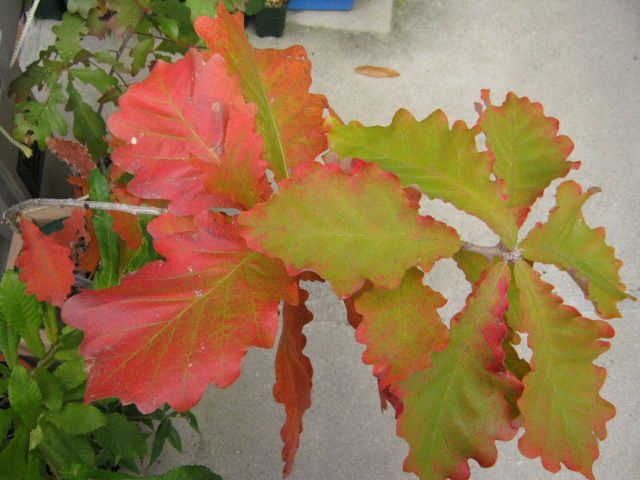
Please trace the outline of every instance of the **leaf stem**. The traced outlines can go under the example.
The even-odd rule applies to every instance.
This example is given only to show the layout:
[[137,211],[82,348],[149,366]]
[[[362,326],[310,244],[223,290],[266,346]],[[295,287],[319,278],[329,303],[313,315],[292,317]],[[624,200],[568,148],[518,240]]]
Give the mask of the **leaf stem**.
[[522,257],[521,253],[516,249],[512,251],[507,249],[504,245],[500,243],[497,245],[490,247],[477,245],[467,242],[463,242],[462,246],[459,250],[463,251],[467,251],[480,254],[490,261],[497,257],[509,262],[515,262],[521,259]]

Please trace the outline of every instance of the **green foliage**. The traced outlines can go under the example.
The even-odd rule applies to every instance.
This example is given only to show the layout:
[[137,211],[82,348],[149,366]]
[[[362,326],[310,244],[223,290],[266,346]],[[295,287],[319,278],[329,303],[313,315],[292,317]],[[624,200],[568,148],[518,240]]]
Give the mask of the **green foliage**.
[[[7,270],[0,285],[0,326],[4,335],[0,340],[0,352],[7,363],[0,363],[0,470],[3,479],[27,480],[70,479],[80,480],[95,479],[121,479],[138,478],[123,472],[138,472],[148,454],[148,442],[153,438],[153,456],[149,458],[149,464],[153,464],[163,451],[166,440],[174,449],[181,450],[181,440],[172,422],[179,417],[195,418],[188,412],[180,414],[166,407],[144,416],[133,406],[124,407],[117,400],[104,400],[90,404],[83,402],[87,378],[82,359],[77,351],[83,332],[62,325],[57,310],[48,304],[42,304],[29,294],[15,272]],[[143,477],[149,480],[220,480],[218,476],[203,467],[182,467],[162,475]],[[17,343],[21,337],[29,340],[25,345],[31,350],[17,355]],[[49,324],[47,337],[52,343],[34,342],[44,332],[44,324]],[[13,340],[7,341],[6,331],[11,331]]]

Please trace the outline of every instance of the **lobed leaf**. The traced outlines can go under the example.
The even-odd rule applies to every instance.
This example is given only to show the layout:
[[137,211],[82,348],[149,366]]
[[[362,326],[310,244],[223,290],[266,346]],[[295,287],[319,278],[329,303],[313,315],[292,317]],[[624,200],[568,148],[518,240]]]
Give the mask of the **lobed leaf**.
[[498,107],[491,105],[488,90],[483,90],[483,97],[487,108],[481,113],[478,123],[486,136],[488,151],[493,160],[493,170],[496,176],[504,181],[506,188],[508,205],[518,211],[518,225],[523,224],[531,206],[554,179],[566,176],[571,169],[579,167],[579,163],[566,161],[573,149],[573,142],[566,136],[558,135],[559,123],[557,119],[545,116],[542,105],[536,102],[532,102],[526,97],[520,98],[511,91],[502,105]]
[[313,319],[313,314],[305,307],[305,302],[308,298],[308,294],[305,290],[299,289],[299,305],[284,304],[283,311],[283,325],[275,360],[275,373],[276,381],[273,387],[274,399],[285,406],[286,419],[281,431],[281,435],[284,445],[282,452],[282,458],[285,463],[283,471],[283,477],[287,477],[291,473],[297,450],[299,445],[300,435],[303,429],[302,420],[304,413],[311,405],[312,374],[313,370],[309,358],[304,355],[303,350],[306,344],[306,338],[302,331],[303,327]]
[[281,182],[278,193],[269,200],[240,215],[239,224],[246,226],[242,233],[251,247],[284,260],[291,275],[307,270],[316,272],[331,283],[336,293],[344,298],[358,290],[367,279],[379,287],[394,288],[399,284],[407,269],[418,264],[427,272],[438,258],[451,256],[460,246],[456,231],[429,217],[419,217],[417,206],[408,200],[397,179],[373,164],[354,162],[350,173],[345,173],[336,165],[323,166],[315,162],[300,165],[292,178]]
[[62,23],[51,28],[56,37],[55,46],[58,54],[63,61],[68,63],[72,62],[77,53],[79,53],[82,48],[80,44],[81,39],[88,31],[84,21],[81,16],[66,11],[62,18]]
[[311,65],[302,46],[294,46],[285,50],[265,49],[254,49],[245,37],[243,14],[230,15],[220,1],[216,19],[204,16],[197,19],[194,26],[197,33],[212,51],[223,56],[231,73],[238,76],[243,93],[247,101],[257,105],[257,121],[258,131],[264,140],[264,154],[277,181],[289,176],[294,167],[303,162],[311,162],[327,148],[326,139],[323,129],[323,114],[327,104],[325,96],[309,93],[311,82]]
[[421,121],[417,121],[409,111],[401,109],[395,115],[390,125],[385,127],[379,126],[366,127],[356,121],[344,126],[335,117],[328,120],[330,126],[329,143],[332,150],[342,157],[356,157],[379,164],[382,168],[397,175],[404,186],[417,185],[423,193],[432,198],[437,198],[451,203],[456,207],[478,217],[496,232],[508,247],[514,247],[517,239],[517,228],[514,217],[507,205],[503,183],[490,180],[491,166],[488,155],[477,151],[475,139],[478,133],[477,129],[469,129],[464,122],[458,121],[450,129],[446,115],[440,109]]
[[414,472],[423,479],[445,479],[466,480],[470,475],[468,459],[473,457],[483,468],[493,465],[497,459],[496,440],[510,440],[517,431],[511,424],[511,411],[505,395],[518,393],[522,387],[519,381],[504,368],[505,355],[501,345],[506,333],[503,317],[507,306],[507,293],[510,281],[510,271],[505,261],[492,265],[474,286],[464,308],[452,321],[449,344],[445,350],[433,353],[430,367],[391,387],[405,406],[398,419],[398,434],[407,440],[410,450],[404,464],[405,471]]
[[70,249],[57,244],[54,239],[44,235],[37,226],[27,219],[23,218],[20,223],[24,245],[20,254],[16,261],[16,265],[20,268],[19,279],[25,283],[27,293],[35,295],[38,300],[47,302],[57,306],[62,306],[68,295],[74,282],[73,272],[74,266],[70,258]]
[[249,208],[269,196],[271,191],[266,176],[266,162],[261,158],[262,140],[255,130],[255,106],[245,103],[237,80],[227,75],[227,67],[222,57],[215,55],[208,59],[196,50],[190,50],[183,59],[173,64],[158,62],[147,79],[133,86],[120,98],[120,111],[111,116],[108,123],[112,135],[126,142],[113,150],[112,156],[114,163],[136,176],[127,186],[133,194],[143,198],[169,199],[172,212],[184,215],[192,215],[211,207]]
[[[71,298],[63,307],[62,315],[65,322],[83,330],[86,335],[80,350],[90,365],[87,392],[87,400],[116,396],[126,403],[135,403],[142,412],[150,412],[167,402],[178,411],[185,411],[197,403],[210,382],[223,388],[233,383],[239,374],[242,359],[249,346],[270,347],[274,341],[277,329],[277,307],[282,298],[293,304],[297,302],[295,284],[288,277],[280,262],[249,250],[233,229],[220,218],[202,213],[198,218],[193,230],[155,239],[155,249],[168,260],[152,262],[124,278],[119,286],[99,291],[85,291]],[[153,221],[149,231],[154,232]]]
[[437,313],[437,309],[445,305],[446,301],[443,296],[422,283],[424,273],[415,268],[406,273],[400,285],[392,290],[375,288],[362,294],[355,302],[355,308],[362,318],[356,331],[356,339],[367,347],[363,355],[363,362],[373,366],[373,373],[380,379],[379,388],[383,390],[390,385],[407,378],[413,373],[429,368],[432,352],[444,349],[448,341],[448,330]]
[[70,168],[82,178],[87,178],[90,172],[96,168],[96,164],[92,161],[91,156],[86,146],[74,140],[68,140],[61,138],[49,138],[46,142],[47,148],[61,160],[65,162]]
[[633,297],[625,293],[625,287],[620,280],[619,272],[622,262],[616,259],[614,249],[605,243],[605,232],[603,227],[592,229],[584,221],[581,208],[588,198],[600,190],[590,189],[583,193],[579,185],[572,181],[566,181],[559,186],[556,193],[556,206],[549,214],[548,221],[544,224],[538,223],[521,243],[519,248],[524,256],[532,261],[553,264],[568,272],[573,276],[597,309],[598,314],[605,318],[621,317],[616,304],[625,299]]
[[602,321],[595,321],[584,318],[574,309],[563,304],[561,299],[552,293],[553,287],[541,280],[540,274],[525,262],[521,261],[515,265],[515,276],[520,292],[520,302],[523,314],[521,331],[528,333],[528,343],[533,352],[531,364],[532,370],[524,376],[524,391],[518,404],[522,413],[525,433],[519,440],[519,447],[523,454],[531,458],[540,457],[545,468],[553,473],[559,471],[561,463],[593,480],[592,464],[598,456],[598,440],[606,437],[606,422],[615,416],[615,407],[599,396],[599,391],[605,380],[606,371],[591,363],[609,348],[609,343],[601,339],[613,337],[614,333],[610,325]]
[[45,416],[46,420],[57,426],[62,432],[70,434],[85,434],[96,430],[106,424],[106,420],[105,416],[100,410],[93,406],[74,402],[65,404],[63,408],[58,411],[48,411]]

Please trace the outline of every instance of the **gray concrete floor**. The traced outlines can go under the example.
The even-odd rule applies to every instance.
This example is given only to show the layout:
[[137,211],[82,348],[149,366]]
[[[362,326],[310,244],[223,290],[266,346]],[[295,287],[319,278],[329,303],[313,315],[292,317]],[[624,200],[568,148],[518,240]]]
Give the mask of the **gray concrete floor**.
[[[576,146],[572,159],[584,162],[582,168],[571,176],[586,186],[601,186],[603,193],[592,198],[586,206],[586,219],[592,226],[605,225],[608,239],[624,262],[623,281],[637,296],[640,285],[640,255],[636,244],[640,230],[640,137],[637,132],[640,125],[640,3],[636,1],[431,1],[409,0],[395,4],[392,31],[386,35],[289,25],[283,39],[254,39],[259,46],[282,47],[298,42],[306,47],[314,64],[314,91],[325,93],[343,120],[359,119],[366,124],[387,124],[398,107],[407,107],[420,118],[441,107],[453,119],[476,120],[472,102],[479,100],[480,88],[490,88],[497,104],[509,89],[543,103],[548,114],[561,119],[561,132],[571,137]],[[392,413],[380,414],[375,384],[368,368],[359,361],[362,352],[345,320],[343,309],[326,286],[312,286],[311,303],[316,319],[304,330],[309,339],[307,351],[314,365],[313,406],[307,414],[292,480],[349,479],[385,480],[415,478],[401,472],[402,461],[407,452],[406,444],[396,436]],[[211,388],[196,410],[201,422],[203,436],[188,435],[189,452],[181,456],[166,455],[160,468],[177,463],[207,463],[227,480],[278,479],[281,472],[279,431],[283,420],[282,408],[271,400],[273,351],[253,350],[247,356],[240,381],[224,391]],[[608,424],[609,438],[601,444],[601,457],[594,468],[598,480],[640,479],[640,423],[637,416],[640,409],[640,314],[637,303],[624,302],[621,309],[625,318],[612,321],[618,332],[611,350],[599,362],[610,370],[602,395],[617,405],[617,417]],[[522,458],[514,442],[500,444],[498,464],[490,470],[474,467],[472,479],[565,480],[583,478],[565,469],[556,476],[544,470],[539,461]],[[456,226],[466,239],[483,243],[491,241],[491,235],[480,223],[435,201],[424,208]],[[431,283],[451,299],[445,316],[459,308],[469,290],[459,290],[461,275],[445,261],[433,271]],[[558,285],[557,292],[587,315],[594,315],[591,307],[563,273],[546,267],[546,278]],[[392,79],[371,79],[354,74],[353,68],[362,64],[384,65],[398,70],[402,76]],[[551,204],[553,191],[539,202],[526,226],[545,218]]]

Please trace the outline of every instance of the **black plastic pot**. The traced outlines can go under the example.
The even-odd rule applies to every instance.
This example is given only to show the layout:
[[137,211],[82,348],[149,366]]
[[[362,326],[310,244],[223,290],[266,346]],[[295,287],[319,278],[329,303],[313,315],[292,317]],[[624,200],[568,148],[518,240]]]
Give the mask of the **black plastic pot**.
[[36,12],[36,17],[42,19],[53,19],[60,20],[65,12],[67,11],[67,0],[41,0],[41,1]]
[[257,36],[261,37],[271,36],[274,37],[281,37],[284,31],[286,18],[287,7],[286,5],[282,7],[266,7],[256,13],[254,18]]

